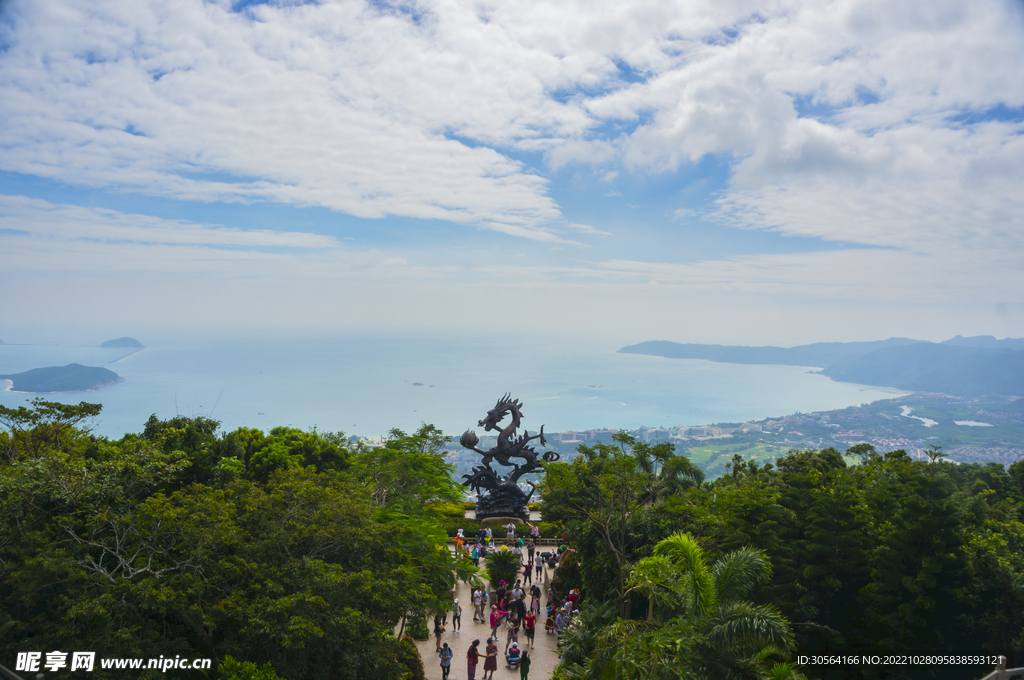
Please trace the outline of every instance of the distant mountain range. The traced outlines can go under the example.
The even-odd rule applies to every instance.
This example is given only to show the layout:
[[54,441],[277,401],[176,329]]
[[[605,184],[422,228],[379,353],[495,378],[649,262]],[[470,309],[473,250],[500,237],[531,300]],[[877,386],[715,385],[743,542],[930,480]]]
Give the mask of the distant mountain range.
[[16,374],[0,375],[0,379],[12,380],[14,391],[38,393],[77,391],[91,391],[107,385],[123,382],[124,379],[108,369],[97,367],[90,367],[75,363],[60,367],[50,367],[34,369]]
[[992,336],[963,337],[959,335],[942,343],[933,343],[904,338],[892,338],[876,342],[817,343],[789,348],[685,344],[663,341],[650,341],[624,347],[618,352],[677,358],[700,359],[726,363],[755,364],[779,364],[823,367],[822,374],[839,381],[885,386],[916,391],[941,392],[961,396],[975,396],[983,394],[1024,395],[1024,339],[997,339]]

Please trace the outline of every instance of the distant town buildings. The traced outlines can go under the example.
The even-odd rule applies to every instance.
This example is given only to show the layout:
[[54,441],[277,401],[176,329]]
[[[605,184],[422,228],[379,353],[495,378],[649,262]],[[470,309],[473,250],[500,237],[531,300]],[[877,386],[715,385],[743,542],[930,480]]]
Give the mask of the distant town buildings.
[[[642,427],[629,433],[642,441],[649,443],[667,442],[677,440],[727,437],[740,432],[761,432],[763,426],[759,423],[748,422],[737,425],[727,426],[677,426],[669,428],[663,427]],[[612,437],[619,430],[603,429],[579,431],[569,431],[558,433],[547,433],[547,438],[551,441],[569,445],[592,444],[598,441],[612,443]]]

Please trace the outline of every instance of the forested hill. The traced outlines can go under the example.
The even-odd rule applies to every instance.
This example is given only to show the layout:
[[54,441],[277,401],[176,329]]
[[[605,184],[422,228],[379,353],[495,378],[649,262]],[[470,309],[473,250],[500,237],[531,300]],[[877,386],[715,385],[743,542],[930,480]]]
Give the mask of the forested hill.
[[702,359],[718,362],[746,364],[777,364],[824,367],[823,374],[835,380],[921,391],[946,393],[965,396],[975,396],[983,394],[1024,395],[1024,339],[997,339],[991,336],[962,337],[958,336],[939,344],[902,338],[871,342],[818,343],[787,348],[770,346],[760,347],[683,344],[665,341],[650,341],[624,347],[618,352],[677,358]]
[[984,394],[1024,395],[1024,350],[992,349],[942,344],[921,343],[912,346],[883,348],[862,356],[848,358],[828,366],[822,373],[836,380],[876,385],[884,385],[918,391],[940,392],[962,396],[976,396]]
[[0,379],[12,380],[14,391],[25,392],[43,393],[73,391],[90,391],[125,380],[107,368],[83,366],[74,362],[66,366],[39,368],[16,374],[0,375]]
[[617,352],[659,356],[670,358],[702,359],[724,363],[753,364],[776,364],[824,367],[843,359],[868,353],[878,348],[915,344],[921,342],[908,338],[891,338],[883,341],[840,343],[817,343],[789,348],[770,346],[760,347],[686,344],[664,341],[650,341],[624,347]]

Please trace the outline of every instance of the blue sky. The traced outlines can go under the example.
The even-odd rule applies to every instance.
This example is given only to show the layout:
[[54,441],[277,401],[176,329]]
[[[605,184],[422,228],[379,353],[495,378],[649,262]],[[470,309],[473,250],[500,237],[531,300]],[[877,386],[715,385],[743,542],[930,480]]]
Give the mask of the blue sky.
[[1021,2],[742,1],[548,2],[232,2],[189,0],[9,0],[0,9],[0,279],[5,291],[0,339],[46,328],[213,329],[447,328],[462,318],[479,331],[500,330],[501,320],[528,314],[548,333],[601,335],[622,340],[779,344],[905,336],[939,340],[955,335],[1024,336],[1024,78],[1024,13]]

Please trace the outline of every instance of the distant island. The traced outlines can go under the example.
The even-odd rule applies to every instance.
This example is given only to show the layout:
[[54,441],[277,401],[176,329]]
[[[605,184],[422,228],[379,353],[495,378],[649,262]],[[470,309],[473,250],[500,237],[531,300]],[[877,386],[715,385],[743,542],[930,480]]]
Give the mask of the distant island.
[[19,392],[43,393],[89,391],[124,381],[119,375],[105,368],[84,366],[74,363],[66,366],[39,368],[16,374],[0,375],[0,379],[12,381],[12,390]]
[[664,341],[649,341],[621,348],[618,352],[677,358],[701,359],[724,363],[751,364],[777,364],[822,367],[821,373],[837,381],[884,386],[923,392],[939,392],[964,396],[997,395],[1024,396],[1024,339],[997,339],[992,336],[958,337],[939,343],[934,343],[904,338],[892,338],[876,342],[818,343],[787,348],[769,346],[761,347],[686,344]]
[[145,348],[140,341],[130,337],[122,337],[107,341],[101,344],[100,347],[105,348],[133,348],[140,349]]

